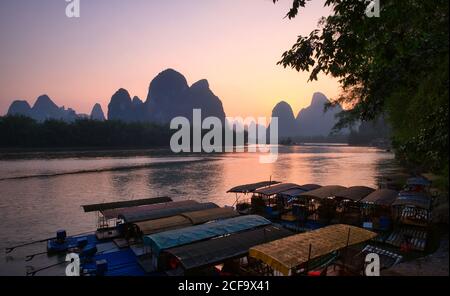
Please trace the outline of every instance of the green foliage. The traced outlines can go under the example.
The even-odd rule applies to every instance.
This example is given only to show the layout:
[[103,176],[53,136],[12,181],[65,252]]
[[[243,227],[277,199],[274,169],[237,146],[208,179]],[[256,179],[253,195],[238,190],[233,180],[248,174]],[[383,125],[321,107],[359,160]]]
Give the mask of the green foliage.
[[6,117],[0,117],[0,147],[13,148],[53,148],[76,147],[144,147],[165,146],[169,146],[170,138],[172,133],[168,127],[144,123],[131,123],[129,124],[118,121],[108,121],[78,120],[72,123],[68,123],[61,121],[51,120],[39,123],[30,118],[18,116],[8,116]]
[[[0,117],[0,148],[30,148],[34,149],[45,148],[123,148],[168,147],[172,136],[177,130],[171,130],[169,126],[138,122],[134,123],[127,123],[120,121],[98,121],[83,119],[68,123],[63,121],[51,120],[43,122],[38,122],[30,118],[22,116],[8,116],[4,117]],[[243,135],[238,135],[237,131],[232,131],[235,146],[238,137],[243,137],[246,144],[248,141],[248,134],[245,130]],[[193,147],[194,139],[194,133],[199,132],[190,126],[190,139],[183,139],[190,141],[191,147]],[[225,128],[222,128],[222,146],[224,146],[226,134]],[[201,131],[200,138],[202,139],[210,130],[206,129]],[[218,143],[210,143],[218,145]]]
[[[443,169],[448,161],[448,86],[449,82],[448,69],[448,0],[423,1],[419,0],[381,0],[380,17],[366,17],[366,1],[354,0],[327,0],[324,5],[332,7],[333,13],[319,22],[319,28],[313,31],[307,36],[300,36],[292,48],[283,54],[280,64],[297,70],[310,72],[310,80],[317,80],[320,73],[328,74],[339,79],[343,89],[342,93],[332,104],[342,104],[349,108],[340,114],[336,129],[351,126],[357,121],[371,121],[384,114],[392,127],[392,135],[398,158],[408,164],[436,171]],[[293,5],[287,16],[291,18],[296,16],[300,8],[306,6],[306,1],[293,0]]]
[[378,143],[378,145],[382,144],[389,141],[391,132],[388,126],[382,118],[376,121],[363,122],[357,130],[351,129],[350,133],[348,137],[348,143],[351,145],[372,145]]

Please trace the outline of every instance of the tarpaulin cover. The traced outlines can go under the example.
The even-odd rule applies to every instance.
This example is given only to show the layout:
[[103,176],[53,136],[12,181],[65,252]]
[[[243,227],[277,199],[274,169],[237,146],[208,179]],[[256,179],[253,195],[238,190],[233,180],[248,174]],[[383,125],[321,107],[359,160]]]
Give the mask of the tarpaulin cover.
[[338,198],[355,201],[356,202],[361,200],[367,196],[375,191],[375,189],[369,187],[363,186],[353,186],[340,191],[335,194],[335,197]]
[[237,186],[229,190],[228,193],[245,193],[254,192],[256,189],[264,187],[271,185],[279,184],[281,182],[273,181],[264,181],[262,182],[248,184]]
[[311,198],[324,199],[330,197],[334,197],[336,193],[337,193],[345,189],[346,189],[346,187],[334,185],[335,186],[326,186],[310,191],[305,192],[299,195],[302,196]]
[[295,188],[302,189],[300,185],[292,183],[283,183],[279,184],[268,187],[261,188],[255,191],[255,193],[261,194],[264,195],[269,196],[281,193],[288,190],[295,189]]
[[134,223],[139,229],[143,235],[147,235],[164,231],[190,226],[192,225],[191,221],[187,218],[180,215],[170,217],[140,222]]
[[412,177],[414,178],[409,178],[407,181],[407,185],[414,185],[425,186],[429,186],[431,185],[431,181],[423,177]]
[[306,191],[310,191],[318,189],[322,187],[321,185],[315,184],[303,184],[305,185],[301,185],[301,188]]
[[372,203],[376,205],[385,206],[391,206],[393,202],[397,199],[398,195],[398,191],[389,189],[379,189],[370,194],[362,200],[360,201],[363,203]]
[[198,202],[193,200],[185,200],[181,201],[162,203],[147,205],[138,206],[125,208],[112,209],[101,212],[106,219],[115,219],[119,217],[119,216],[136,214],[156,210],[168,208],[175,208],[183,206],[190,205],[198,204]]
[[177,215],[182,213],[203,210],[220,207],[214,203],[196,203],[194,204],[183,205],[176,207],[164,208],[142,212],[128,213],[118,216],[122,219],[127,223],[133,223],[143,221],[158,219]]
[[300,194],[305,192],[308,191],[301,188],[292,188],[294,189],[290,189],[281,193],[280,194],[285,197],[289,197],[294,198],[300,196]]
[[243,216],[214,222],[185,228],[177,230],[173,230],[150,235],[143,236],[145,246],[150,246],[153,252],[158,255],[163,250],[204,240],[255,228],[271,224],[270,221],[260,216],[254,215],[247,216]]
[[191,212],[183,213],[179,215],[153,220],[151,220],[134,223],[139,229],[143,235],[147,235],[151,234],[170,230],[195,225],[202,224],[207,222],[221,219],[225,219],[235,217],[239,215],[233,208],[215,208],[206,210]]
[[183,213],[181,215],[189,219],[193,225],[196,225],[204,223],[211,221],[222,219],[232,218],[240,215],[234,210],[234,208],[226,207],[224,208],[215,208],[199,211],[198,211]]
[[421,193],[417,192],[401,192],[394,203],[393,202],[393,206],[412,206],[420,208],[427,210],[430,210],[431,206],[431,199],[427,196]]
[[182,265],[185,270],[187,270],[210,265],[220,263],[228,259],[241,257],[246,255],[251,247],[289,236],[293,234],[293,233],[283,227],[271,226],[260,228],[205,241],[166,250],[165,252],[176,257]]
[[[261,245],[256,246],[250,249],[249,255],[254,258],[260,260],[274,269],[286,275],[290,274],[292,269],[299,267],[310,260],[315,259],[339,250],[351,245],[358,244],[376,237],[376,234],[367,230],[352,226],[340,224],[326,227],[313,231],[292,236]],[[309,251],[311,246],[311,253]]]
[[171,198],[167,197],[158,197],[156,198],[151,198],[135,200],[124,201],[104,203],[98,204],[84,205],[82,206],[85,212],[103,211],[111,209],[131,207],[145,205],[170,202],[173,200]]
[[302,193],[314,190],[321,188],[321,186],[316,184],[304,184],[306,185],[302,185],[299,187],[293,188],[286,191],[281,192],[280,194],[283,196],[290,198],[295,198],[299,197]]

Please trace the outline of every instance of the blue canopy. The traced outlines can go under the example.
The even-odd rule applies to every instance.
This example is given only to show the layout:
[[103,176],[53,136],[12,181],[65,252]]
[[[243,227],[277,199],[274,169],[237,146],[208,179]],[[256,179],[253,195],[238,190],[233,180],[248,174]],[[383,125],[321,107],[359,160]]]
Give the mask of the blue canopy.
[[195,226],[144,236],[144,245],[151,247],[152,251],[158,255],[163,250],[204,240],[255,228],[263,226],[270,225],[270,221],[260,216],[254,215],[247,216],[243,216]]
[[416,186],[414,185],[423,186],[429,186],[431,185],[431,181],[423,177],[412,177],[414,178],[409,178],[407,181],[407,185]]

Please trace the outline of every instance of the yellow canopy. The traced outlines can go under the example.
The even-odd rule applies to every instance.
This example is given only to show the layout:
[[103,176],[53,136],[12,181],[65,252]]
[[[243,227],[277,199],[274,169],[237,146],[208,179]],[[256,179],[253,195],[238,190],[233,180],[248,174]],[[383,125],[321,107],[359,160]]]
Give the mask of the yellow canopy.
[[[290,275],[292,269],[300,266],[310,260],[326,255],[344,248],[348,245],[358,244],[376,237],[376,234],[367,230],[353,226],[340,224],[326,227],[313,231],[292,236],[268,243],[256,246],[250,249],[249,253],[250,257],[260,260],[270,266],[275,270],[279,271],[285,275]],[[311,247],[311,254],[309,255],[310,245]]]

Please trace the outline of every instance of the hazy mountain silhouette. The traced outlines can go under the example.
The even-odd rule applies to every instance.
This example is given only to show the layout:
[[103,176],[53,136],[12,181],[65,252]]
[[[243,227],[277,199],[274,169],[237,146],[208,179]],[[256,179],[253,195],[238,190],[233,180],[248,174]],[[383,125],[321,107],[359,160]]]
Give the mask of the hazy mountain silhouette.
[[104,121],[105,119],[104,113],[100,104],[96,103],[93,108],[89,117],[91,120]]
[[200,80],[189,87],[186,78],[178,72],[172,69],[168,69],[160,73],[151,81],[146,102],[142,102],[137,96],[132,99],[126,90],[122,89],[114,94],[108,107],[108,119],[129,122],[139,121],[163,124],[169,123],[175,117],[182,116],[192,120],[192,109],[201,109],[203,118],[210,116],[214,116],[219,118],[224,122],[225,116],[221,100],[210,90],[207,80]]
[[122,88],[113,95],[110,102],[108,106],[108,120],[118,120],[126,122],[130,122],[139,120],[135,116],[132,100],[128,91]]
[[201,109],[203,118],[211,116],[219,117],[224,122],[225,116],[222,103],[218,97],[211,91],[207,80],[201,80],[195,83],[190,88],[184,76],[178,72],[172,69],[168,69],[158,74],[156,78],[152,81],[150,85],[146,103],[148,112],[148,119],[153,122],[160,123],[169,123],[173,117],[181,116],[192,119],[192,109]]
[[59,107],[46,95],[41,95],[36,101],[32,108],[30,106],[26,101],[14,101],[11,105],[8,111],[7,115],[21,115],[25,116],[30,117],[40,122],[50,119],[61,120],[69,122],[79,118],[75,111],[72,109],[67,109],[63,106],[64,107]]
[[[163,124],[169,123],[174,117],[181,116],[192,119],[193,109],[201,109],[202,113],[202,118],[213,116],[225,121],[225,114],[222,103],[218,97],[211,91],[207,80],[201,80],[189,86],[185,77],[178,72],[172,69],[168,69],[158,74],[151,82],[145,103],[138,97],[131,97],[128,91],[122,88],[117,91],[111,98],[108,108],[108,120],[119,120],[125,122],[149,122]],[[83,116],[70,109],[66,109],[63,107],[58,107],[46,94],[39,97],[32,108],[26,101],[17,100],[13,102],[10,107],[7,115],[21,115],[30,117],[40,122],[50,119],[62,120],[70,122],[80,118],[89,118],[97,120],[106,120],[101,105],[96,104],[93,108],[90,116]]]
[[287,103],[283,101],[276,105],[272,112],[272,117],[278,117],[279,133],[280,138],[294,137],[298,138],[323,137],[328,137],[337,121],[335,115],[343,110],[340,106],[330,109],[326,112],[324,112],[325,104],[329,102],[325,95],[319,92],[314,94],[310,106],[301,110],[295,119],[291,106]]
[[[174,117],[182,116],[192,120],[192,109],[201,109],[203,118],[214,116],[225,122],[225,114],[221,100],[212,92],[207,80],[201,80],[189,86],[185,77],[180,73],[172,69],[168,69],[158,74],[151,82],[145,103],[138,97],[131,97],[126,89],[121,88],[112,96],[108,108],[108,120],[117,120],[125,122],[150,122],[160,124],[168,124]],[[310,106],[301,110],[295,119],[291,106],[283,100],[275,106],[272,112],[272,117],[278,117],[280,138],[293,137],[327,137],[337,121],[335,115],[343,110],[339,106],[324,112],[325,104],[329,102],[325,95],[319,92],[314,94]],[[90,116],[83,116],[70,109],[59,107],[46,95],[41,95],[32,107],[25,101],[18,100],[13,102],[8,111],[8,115],[21,115],[28,116],[41,122],[50,119],[64,120],[70,122],[80,118],[90,118],[96,120],[105,120],[105,116],[100,105],[96,104],[93,108]]]
[[298,135],[304,137],[321,136],[325,137],[329,135],[332,129],[337,121],[336,114],[342,112],[342,108],[339,106],[337,106],[324,112],[324,107],[329,101],[325,95],[319,92],[318,92],[313,95],[312,101],[309,107],[302,109],[298,114],[296,119],[298,127]]
[[292,109],[290,105],[286,102],[282,101],[275,106],[272,112],[272,117],[278,117],[278,129],[279,137],[283,138],[285,137],[289,137],[298,135],[298,126]]
[[32,110],[31,107],[27,101],[20,100],[16,100],[11,104],[7,113],[7,114],[12,116],[16,115],[20,115],[24,116],[31,117]]

